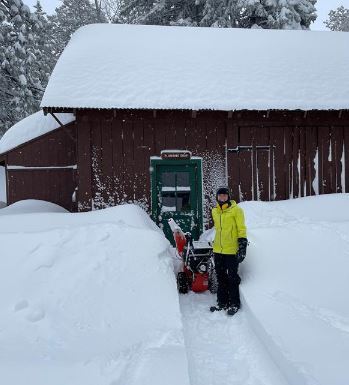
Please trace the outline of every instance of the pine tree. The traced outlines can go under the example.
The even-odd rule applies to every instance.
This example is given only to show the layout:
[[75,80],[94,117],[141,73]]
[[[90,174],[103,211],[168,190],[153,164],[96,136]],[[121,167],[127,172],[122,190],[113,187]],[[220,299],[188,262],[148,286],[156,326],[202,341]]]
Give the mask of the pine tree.
[[327,28],[328,28],[333,31],[345,31],[349,32],[349,9],[344,8],[344,6],[340,6],[335,10],[331,10],[329,14],[329,19],[324,22]]
[[38,107],[38,99],[42,97],[43,88],[36,80],[31,71],[34,57],[32,47],[35,32],[40,27],[36,16],[32,14],[27,6],[23,4],[22,0],[1,0],[0,5],[0,38],[1,42],[0,49],[0,131],[4,132],[8,127],[29,114],[36,111]]
[[[106,18],[102,10],[99,1],[95,2],[95,6],[90,3],[89,0],[62,0],[62,4],[56,8],[56,13],[49,17],[51,28],[52,37],[55,41],[55,56],[57,60],[69,41],[73,33],[82,26],[95,23],[106,22]],[[97,10],[94,6],[100,7]]]
[[235,28],[240,27],[244,27],[244,16],[246,12],[246,8],[244,3],[239,0],[206,0],[205,5],[203,11],[203,16],[200,22],[200,26],[219,27],[231,27]]
[[[30,65],[32,82],[36,85],[37,89],[44,90],[48,82],[49,77],[55,64],[55,60],[52,54],[54,51],[55,43],[50,32],[50,27],[48,21],[47,15],[44,11],[39,0],[34,7],[35,9],[34,15],[37,21],[37,26],[35,31],[33,31],[33,37],[29,45],[29,49],[31,54],[30,59]],[[43,93],[37,93],[36,98],[39,105]]]
[[249,27],[258,27],[272,29],[309,29],[311,22],[316,20],[315,6],[316,0],[247,0],[246,5],[246,10],[247,14],[245,17],[249,22]]
[[305,29],[309,28],[311,22],[316,19],[315,6],[316,0],[157,0],[153,1],[143,0],[121,0],[118,22],[142,24],[177,25],[221,27],[231,27],[250,28],[255,27],[281,29]]
[[204,0],[157,0],[153,1],[145,0],[121,0],[117,22],[139,24],[166,25],[179,25],[198,26],[202,18],[202,13],[204,6]]

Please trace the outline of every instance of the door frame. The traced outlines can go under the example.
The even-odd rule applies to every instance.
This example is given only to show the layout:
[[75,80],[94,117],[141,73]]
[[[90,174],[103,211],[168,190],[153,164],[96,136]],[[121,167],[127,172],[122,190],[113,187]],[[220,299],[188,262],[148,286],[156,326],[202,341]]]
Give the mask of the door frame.
[[203,231],[203,186],[202,163],[202,158],[198,157],[193,158],[189,159],[162,159],[159,157],[151,157],[150,160],[151,184],[151,216],[154,222],[158,225],[157,215],[158,205],[158,194],[154,194],[153,192],[156,191],[157,181],[157,172],[156,170],[158,166],[183,166],[188,165],[193,166],[197,169],[196,173],[197,199],[198,222],[199,233],[201,234]]

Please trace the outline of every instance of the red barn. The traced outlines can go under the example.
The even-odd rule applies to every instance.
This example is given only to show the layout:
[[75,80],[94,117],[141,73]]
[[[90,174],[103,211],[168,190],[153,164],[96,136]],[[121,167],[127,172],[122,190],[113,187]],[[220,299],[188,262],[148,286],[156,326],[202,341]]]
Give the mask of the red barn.
[[45,116],[40,113],[26,119],[8,131],[0,142],[0,163],[6,167],[8,204],[26,198],[43,199],[57,203],[71,210],[85,211],[128,202],[137,203],[146,209],[160,225],[169,217],[173,217],[198,234],[209,219],[209,208],[214,202],[214,192],[219,185],[228,183],[236,200],[279,200],[326,193],[349,192],[349,34],[336,32],[253,30],[126,25],[103,25],[85,26],[75,33],[55,67],[41,104]]

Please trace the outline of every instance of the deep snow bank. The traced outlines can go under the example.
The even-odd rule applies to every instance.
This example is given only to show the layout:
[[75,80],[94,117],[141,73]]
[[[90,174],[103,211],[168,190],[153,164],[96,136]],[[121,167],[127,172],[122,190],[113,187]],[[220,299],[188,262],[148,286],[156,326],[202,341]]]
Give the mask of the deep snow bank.
[[241,267],[243,280],[241,290],[244,301],[244,307],[255,329],[276,362],[283,371],[290,383],[295,385],[312,384],[326,385],[331,384],[344,385],[348,383],[347,368],[349,353],[349,310],[347,296],[349,289],[349,194],[337,194],[270,203],[260,202],[246,202],[241,204],[245,211],[248,228],[248,236],[251,244],[248,250],[248,257]]
[[126,205],[97,212],[78,214],[43,212],[0,216],[0,242],[1,246],[0,269],[0,382],[4,384],[97,385],[110,385],[163,384],[166,377],[166,384],[188,384],[187,364],[177,292],[168,248],[169,244],[158,229],[140,208],[132,205]]
[[[24,200],[15,203],[2,209],[0,212],[0,216],[5,215],[25,214],[42,213],[68,213],[68,211],[60,206],[50,202],[35,200]],[[29,221],[32,222],[32,218],[29,218]],[[43,226],[42,222],[40,226]]]

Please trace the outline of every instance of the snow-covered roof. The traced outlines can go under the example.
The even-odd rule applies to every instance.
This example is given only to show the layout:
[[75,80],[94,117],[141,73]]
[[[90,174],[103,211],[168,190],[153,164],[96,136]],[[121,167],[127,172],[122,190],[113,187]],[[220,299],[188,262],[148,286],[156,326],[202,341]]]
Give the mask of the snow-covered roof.
[[95,108],[205,109],[230,110],[243,109],[349,109],[349,34],[344,32],[325,32],[278,30],[179,27],[100,24],[81,27],[73,36],[54,69],[40,107]]
[[[0,140],[0,154],[4,153],[26,142],[56,129],[60,127],[57,121],[50,115],[44,115],[42,110],[31,115],[20,121],[13,126],[4,134]],[[58,113],[60,114],[55,114],[62,124],[67,124],[75,120],[74,115],[69,113]]]

